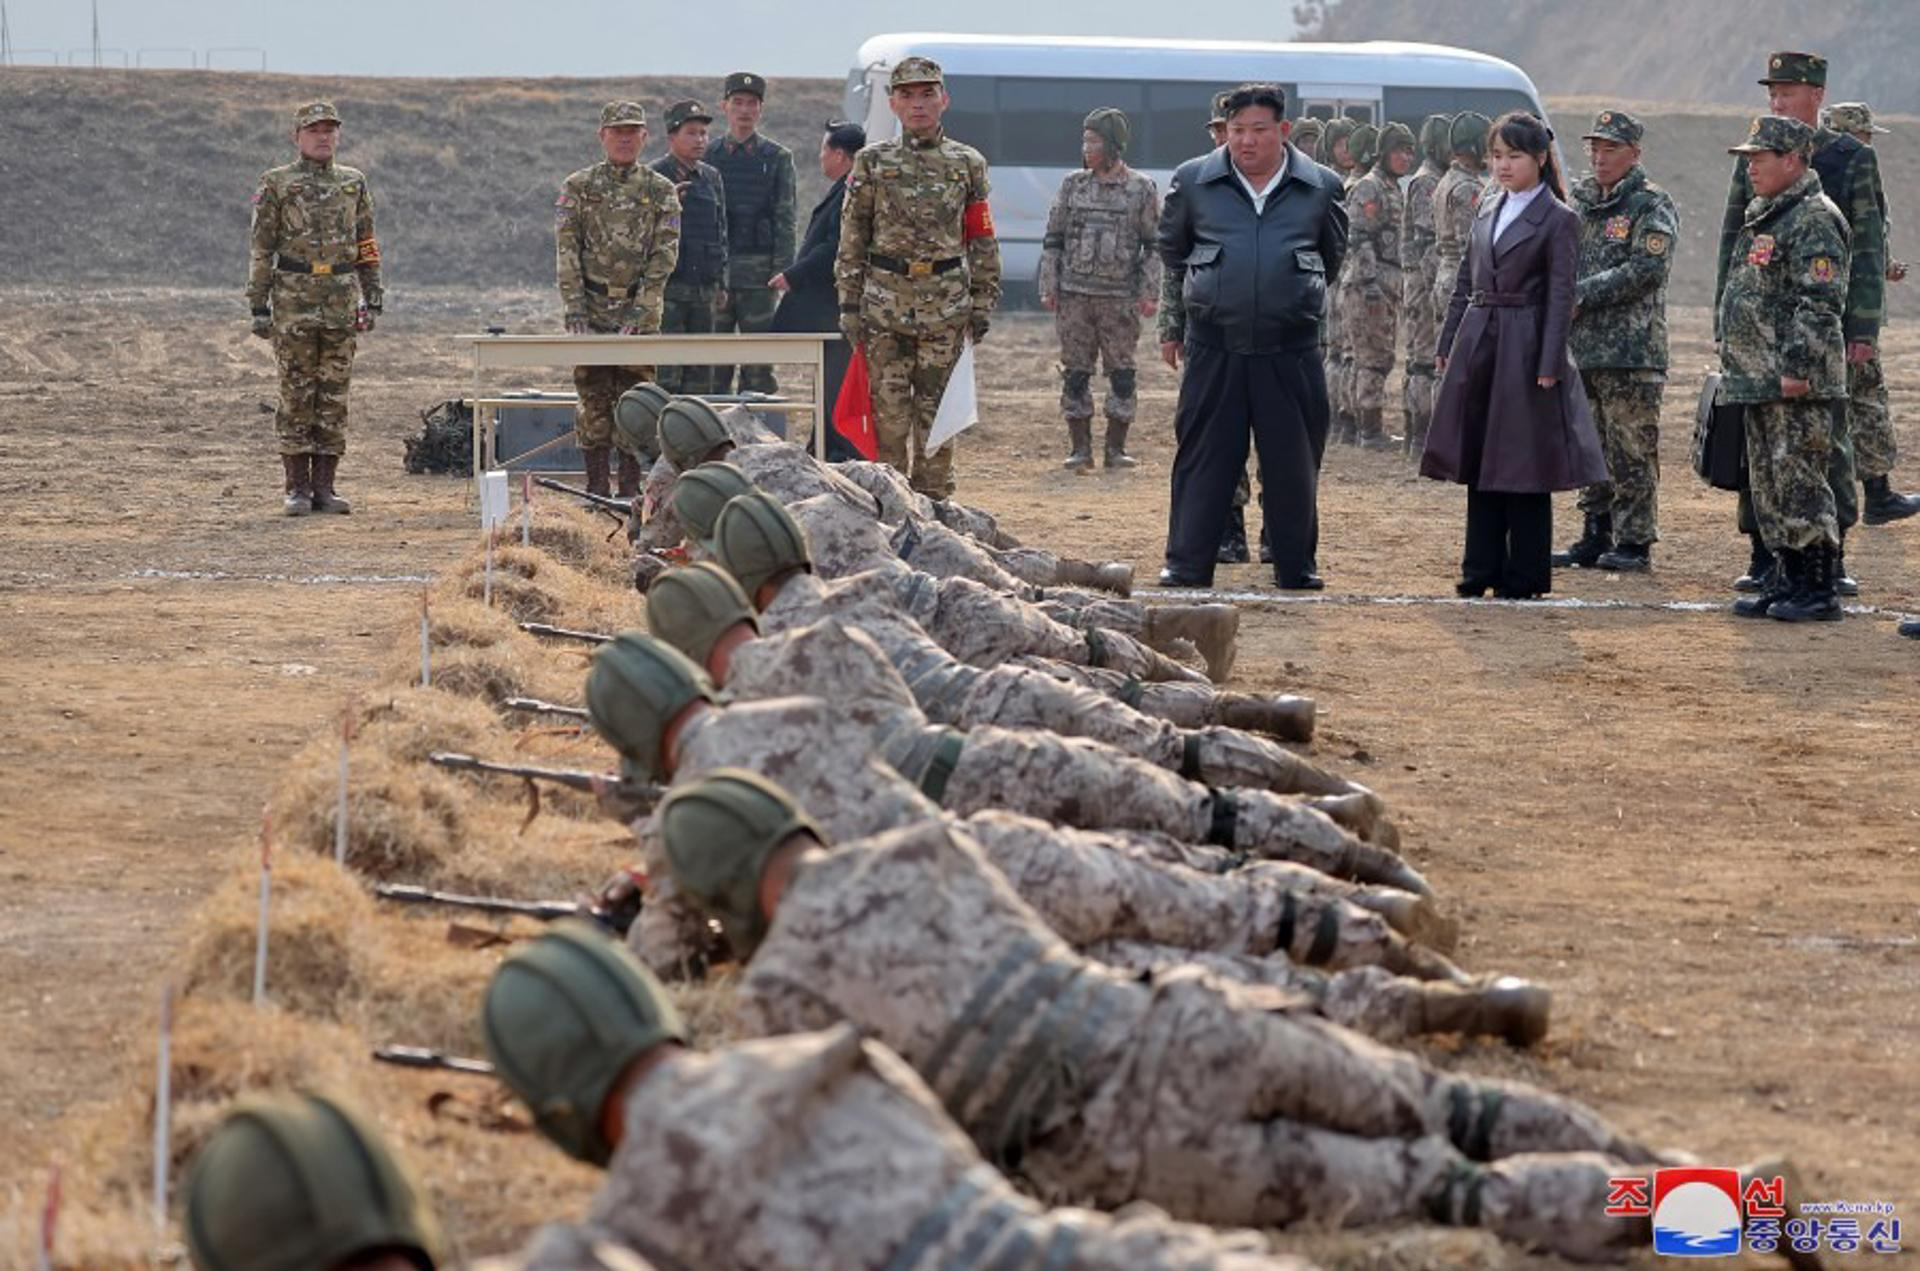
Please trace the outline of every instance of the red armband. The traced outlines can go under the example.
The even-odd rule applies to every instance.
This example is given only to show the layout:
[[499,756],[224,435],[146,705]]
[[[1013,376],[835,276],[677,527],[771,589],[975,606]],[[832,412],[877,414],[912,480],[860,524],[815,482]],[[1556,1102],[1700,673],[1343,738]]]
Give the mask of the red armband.
[[963,216],[963,242],[970,242],[976,239],[994,237],[995,233],[989,204],[985,200],[967,204]]

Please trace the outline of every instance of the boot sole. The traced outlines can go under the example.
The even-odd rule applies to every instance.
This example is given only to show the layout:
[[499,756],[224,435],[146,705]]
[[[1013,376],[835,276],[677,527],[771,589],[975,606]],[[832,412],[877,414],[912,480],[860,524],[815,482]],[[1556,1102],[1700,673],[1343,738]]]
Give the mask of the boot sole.
[[1869,526],[1880,526],[1897,522],[1920,514],[1920,508],[1911,507],[1892,512],[1877,512],[1863,509],[1861,517],[1863,523]]

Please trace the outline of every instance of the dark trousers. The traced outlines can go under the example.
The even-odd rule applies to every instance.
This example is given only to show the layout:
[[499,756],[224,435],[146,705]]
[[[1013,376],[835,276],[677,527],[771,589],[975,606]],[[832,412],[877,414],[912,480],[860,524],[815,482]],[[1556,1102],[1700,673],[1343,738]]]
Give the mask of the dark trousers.
[[1242,354],[1188,341],[1175,421],[1176,452],[1171,473],[1172,497],[1165,562],[1181,573],[1210,579],[1239,481],[1245,472],[1251,432],[1261,471],[1261,507],[1271,542],[1275,577],[1284,583],[1296,581],[1314,566],[1318,543],[1317,476],[1328,438],[1330,415],[1326,383],[1318,345],[1280,353]]
[[1484,491],[1468,486],[1465,546],[1462,561],[1462,590],[1475,594],[1487,587],[1504,596],[1521,597],[1547,593],[1550,589],[1552,501],[1549,493],[1517,493]]

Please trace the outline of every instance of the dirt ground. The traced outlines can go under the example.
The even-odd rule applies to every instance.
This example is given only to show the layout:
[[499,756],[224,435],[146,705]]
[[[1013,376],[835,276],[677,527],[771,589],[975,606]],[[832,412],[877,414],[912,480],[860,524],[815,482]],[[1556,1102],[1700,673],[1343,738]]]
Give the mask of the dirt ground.
[[[1457,489],[1418,480],[1404,459],[1334,448],[1322,487],[1324,597],[1278,597],[1253,566],[1221,570],[1221,589],[1248,594],[1236,686],[1311,693],[1323,710],[1318,756],[1377,788],[1397,811],[1410,855],[1464,920],[1463,963],[1538,978],[1556,989],[1554,1037],[1533,1055],[1469,1047],[1459,1063],[1530,1078],[1587,1100],[1637,1134],[1728,1164],[1786,1150],[1808,1170],[1817,1199],[1893,1201],[1913,1221],[1920,1157],[1913,1061],[1920,1042],[1920,769],[1912,755],[1920,645],[1894,638],[1894,613],[1920,610],[1920,524],[1859,531],[1848,545],[1863,610],[1814,630],[1728,618],[1726,583],[1745,561],[1727,496],[1705,490],[1688,473],[1685,447],[1706,344],[1704,312],[1677,313],[1676,372],[1666,408],[1661,542],[1652,576],[1563,575],[1552,605],[1461,604],[1450,597],[1464,501]],[[553,319],[542,293],[419,293],[364,343],[355,384],[355,448],[341,470],[352,517],[289,521],[278,515],[268,348],[248,337],[228,292],[124,290],[61,295],[0,291],[0,500],[8,524],[0,592],[0,1131],[0,1196],[15,1205],[41,1185],[47,1127],[96,1098],[146,1040],[183,917],[224,877],[257,828],[276,771],[373,676],[411,624],[421,584],[478,541],[463,482],[403,476],[400,444],[423,408],[466,387],[454,335],[500,313],[517,329]],[[1132,475],[1065,475],[1050,327],[1035,317],[1007,317],[980,350],[984,422],[960,449],[961,491],[1032,543],[1157,568],[1167,496],[1174,377],[1156,364],[1145,372]],[[1888,368],[1905,447],[1920,453],[1920,340],[1903,326],[1890,333]]]

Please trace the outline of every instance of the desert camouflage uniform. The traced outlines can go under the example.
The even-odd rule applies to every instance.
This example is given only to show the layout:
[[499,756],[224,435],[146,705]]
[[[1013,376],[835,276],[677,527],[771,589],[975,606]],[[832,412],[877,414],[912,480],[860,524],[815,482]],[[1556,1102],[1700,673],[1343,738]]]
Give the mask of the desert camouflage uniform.
[[[555,204],[556,277],[566,315],[585,318],[594,333],[653,333],[660,329],[665,286],[677,263],[681,208],[672,183],[640,162],[622,167],[603,161],[569,175]],[[649,367],[581,366],[573,370],[580,403],[576,418],[576,437],[583,450],[612,445],[614,407],[623,392],[653,374]]]
[[[660,333],[710,333],[716,330],[718,296],[726,285],[728,264],[727,207],[724,183],[717,169],[701,160],[689,170],[670,152],[650,166],[677,187],[686,182],[688,192],[681,199],[682,230],[681,247],[675,267],[664,289]],[[671,394],[702,395],[719,391],[717,368],[702,366],[666,367],[657,377],[660,386]],[[705,228],[696,228],[696,216],[707,220]]]
[[[1078,957],[1015,892],[965,833],[944,824],[915,825],[802,860],[738,985],[737,1014],[751,1033],[779,1034],[849,1022],[894,1048],[920,1074],[991,1161],[1016,1166],[1042,1197],[1075,1197],[1103,1207],[1144,1199],[1198,1222],[1279,1225],[1307,1219],[1375,1223],[1439,1213],[1567,1252],[1588,1252],[1646,1235],[1601,1215],[1615,1161],[1648,1159],[1587,1110],[1521,1084],[1451,1076],[1312,1016],[1298,999],[1227,984],[1189,967],[1140,981]],[[1456,1210],[1465,1191],[1478,1203]]]
[[[625,1132],[583,1226],[543,1229],[527,1253],[526,1271],[631,1270],[624,1251],[636,1251],[664,1268],[702,1268],[706,1271],[813,1271],[829,1267],[877,1271],[943,1267],[1004,1267],[1015,1271],[1309,1271],[1304,1262],[1270,1255],[1254,1232],[1222,1233],[1172,1221],[1145,1206],[1122,1215],[1043,1207],[1018,1193],[986,1162],[911,1068],[885,1047],[840,1024],[818,1032],[736,1043],[714,1052],[685,1051],[649,1074],[627,1097]],[[596,1256],[595,1244],[616,1246],[621,1254]]]
[[[1811,170],[1777,198],[1752,200],[1733,246],[1716,321],[1722,344],[1722,394],[1727,401],[1745,403],[1748,486],[1758,531],[1769,550],[1799,549],[1840,542],[1830,459],[1837,402],[1846,398],[1847,380],[1842,315],[1848,293],[1849,266],[1846,223]],[[1785,401],[1780,394],[1781,376],[1807,379],[1812,389],[1806,397]]]
[[935,499],[953,493],[953,441],[931,455],[924,451],[934,415],[970,329],[982,330],[1000,295],[1000,253],[986,209],[989,191],[986,160],[975,150],[938,132],[926,139],[909,136],[868,145],[856,157],[849,176],[835,274],[844,327],[857,327],[867,353],[880,458],[908,475],[914,489]]
[[1118,162],[1107,177],[1085,169],[1067,174],[1049,211],[1038,280],[1041,299],[1055,303],[1056,328],[1061,347],[1062,413],[1069,423],[1090,421],[1095,411],[1090,382],[1098,361],[1105,363],[1109,386],[1104,415],[1110,423],[1131,424],[1136,416],[1136,351],[1141,331],[1140,302],[1158,298],[1160,265],[1155,247],[1160,201],[1154,180]]
[[1403,274],[1402,315],[1406,372],[1403,394],[1409,448],[1417,451],[1422,445],[1432,413],[1435,384],[1433,357],[1439,334],[1439,313],[1435,301],[1437,255],[1434,249],[1437,186],[1446,169],[1427,158],[1407,183],[1401,233]]
[[[384,300],[371,194],[364,174],[351,166],[303,159],[265,172],[252,199],[248,304],[255,315],[271,312],[281,396],[275,419],[280,454],[344,455],[350,376],[356,341],[355,318],[359,303],[379,312]],[[318,266],[328,272],[292,272],[289,266]]]
[[[769,330],[780,297],[766,284],[790,265],[796,248],[796,176],[793,155],[787,147],[756,133],[741,143],[727,133],[711,143],[706,162],[718,170],[728,191],[727,213],[729,248],[725,307],[717,311],[715,330],[722,332],[760,333]],[[738,387],[741,392],[777,392],[777,383],[769,365],[741,366]],[[729,392],[733,381],[732,367],[712,368],[713,391]]]
[[1351,231],[1343,281],[1349,308],[1343,323],[1349,343],[1351,366],[1350,410],[1359,413],[1380,412],[1385,406],[1384,382],[1393,365],[1403,282],[1401,238],[1406,199],[1382,155],[1375,167],[1352,186],[1346,200]]
[[[1466,251],[1485,181],[1485,176],[1455,158],[1436,185],[1433,197],[1434,219],[1433,262],[1432,267],[1435,313],[1442,316],[1446,313]],[[1438,329],[1434,337],[1437,346]]]
[[1584,488],[1578,503],[1584,515],[1610,515],[1613,538],[1620,544],[1649,545],[1657,541],[1657,505],[1659,414],[1668,363],[1667,284],[1680,223],[1672,200],[1637,164],[1608,192],[1590,175],[1575,183],[1570,199],[1581,220],[1575,304],[1578,310],[1569,333],[1569,346],[1603,443],[1610,481]]

